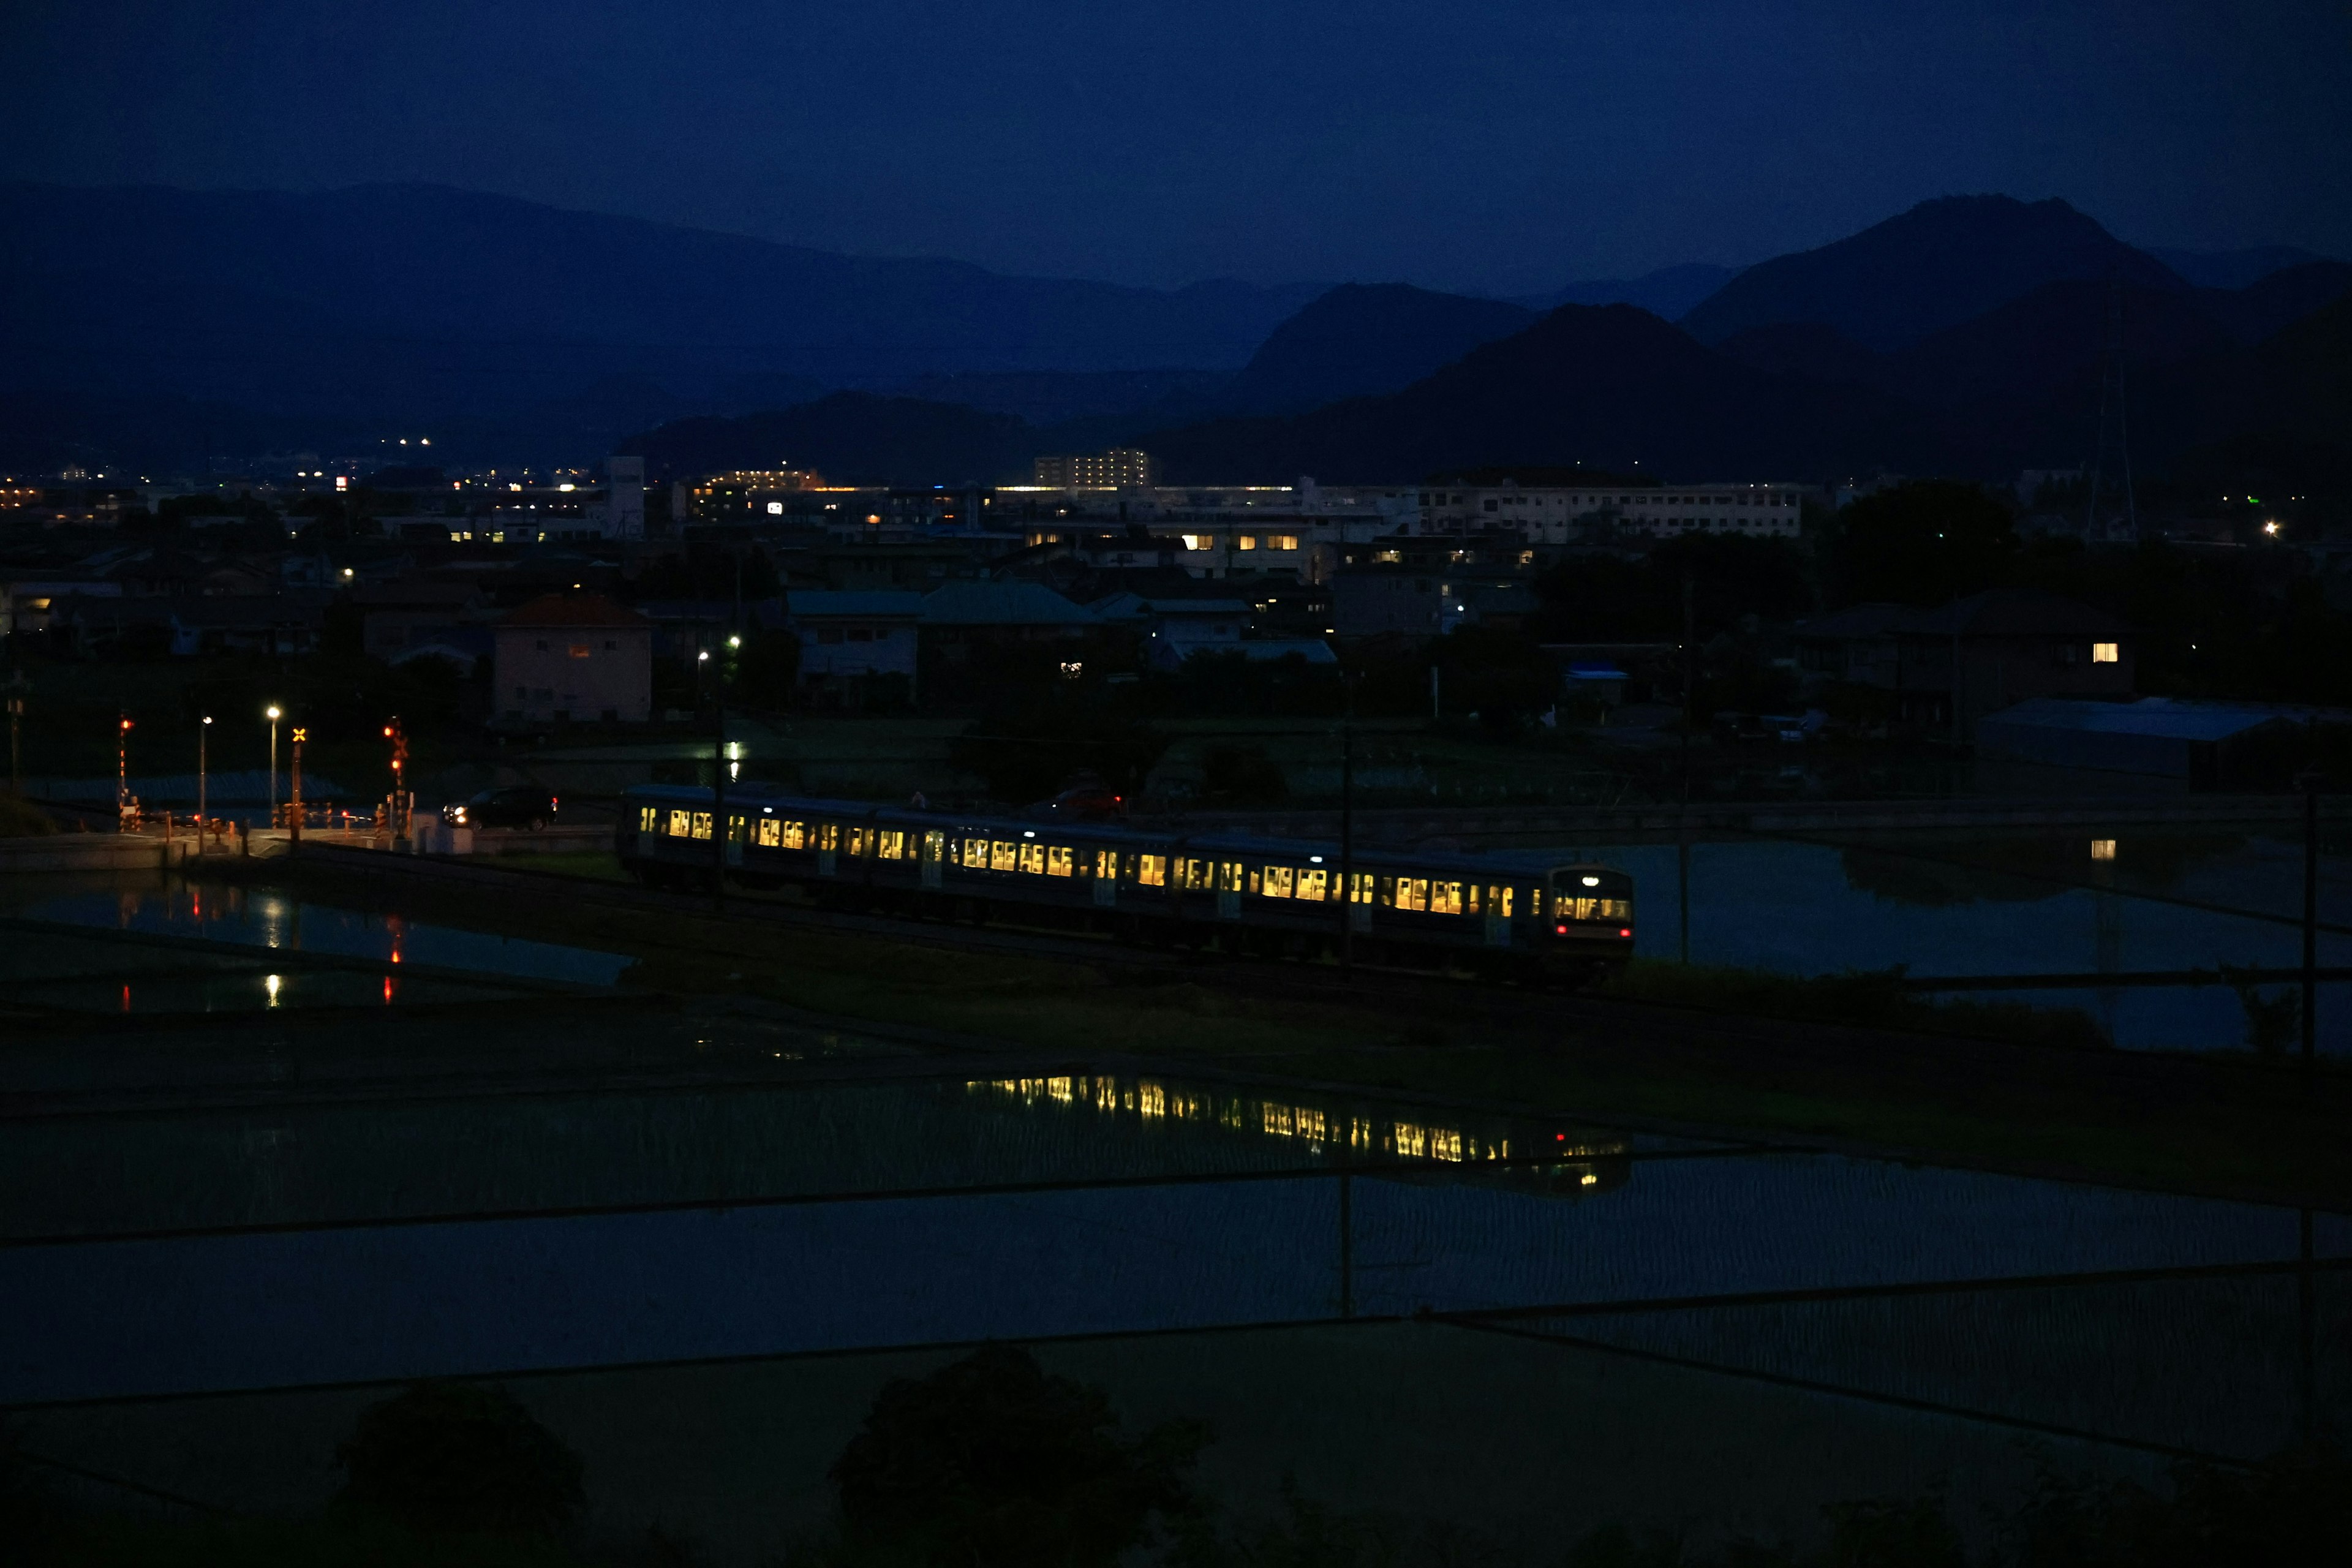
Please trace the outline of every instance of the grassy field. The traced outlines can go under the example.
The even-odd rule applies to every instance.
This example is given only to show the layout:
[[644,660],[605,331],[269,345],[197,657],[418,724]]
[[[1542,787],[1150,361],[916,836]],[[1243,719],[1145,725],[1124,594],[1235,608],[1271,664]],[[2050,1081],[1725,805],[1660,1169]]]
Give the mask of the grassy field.
[[[1677,994],[1671,965],[1644,966],[1627,1000],[1606,996],[1530,999],[1465,986],[1353,999],[1328,987],[1329,970],[1302,971],[1297,991],[1204,965],[1169,969],[941,949],[892,940],[564,899],[562,878],[524,879],[513,892],[422,888],[401,894],[403,911],[420,918],[635,954],[634,983],[680,994],[758,995],[856,1024],[944,1030],[979,1047],[1083,1057],[1130,1055],[1412,1093],[1464,1097],[1549,1115],[1636,1118],[1658,1123],[1805,1139],[2170,1186],[2352,1206],[2352,1075],[2328,1065],[2306,1103],[2291,1066],[2246,1055],[2175,1057],[2090,1046],[2071,1026],[2032,1025],[1899,1000],[1886,1015],[1876,988],[1863,987],[1869,1028],[1817,985],[1688,971]],[[564,857],[572,875],[611,876],[601,858]],[[1971,1022],[2010,1037],[1971,1038]]]

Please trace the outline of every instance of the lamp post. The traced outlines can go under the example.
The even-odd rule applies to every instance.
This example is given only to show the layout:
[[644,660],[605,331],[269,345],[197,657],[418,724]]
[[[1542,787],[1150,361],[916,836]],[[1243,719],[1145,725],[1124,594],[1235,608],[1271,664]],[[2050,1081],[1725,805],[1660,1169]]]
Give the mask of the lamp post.
[[276,826],[278,738],[278,725],[282,715],[280,708],[272,703],[264,710],[269,724],[269,767],[268,796],[271,826]]
[[197,853],[203,854],[208,820],[207,808],[207,746],[209,729],[213,722],[212,716],[205,715],[200,718],[199,737],[198,803],[197,824]]

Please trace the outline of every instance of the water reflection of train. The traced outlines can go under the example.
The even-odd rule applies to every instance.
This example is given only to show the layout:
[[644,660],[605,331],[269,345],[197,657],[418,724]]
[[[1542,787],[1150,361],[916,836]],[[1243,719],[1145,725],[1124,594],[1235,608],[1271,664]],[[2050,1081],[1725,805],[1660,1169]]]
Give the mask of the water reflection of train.
[[1259,1091],[1137,1077],[1073,1075],[970,1081],[967,1093],[998,1105],[1045,1110],[1059,1108],[1137,1127],[1188,1127],[1249,1143],[1294,1145],[1308,1162],[1378,1170],[1382,1175],[1444,1171],[1569,1195],[1589,1194],[1623,1185],[1631,1176],[1631,1143],[1622,1134],[1532,1120],[1412,1111],[1285,1092]]
[[856,803],[789,797],[751,786],[728,794],[722,852],[714,854],[713,794],[706,789],[651,784],[625,791],[615,845],[624,867],[652,886],[707,886],[722,860],[729,879],[752,886],[799,885],[832,906],[981,920],[997,915],[1107,931],[1129,940],[1217,946],[1273,956],[1308,956],[1336,946],[1343,901],[1357,955],[1370,962],[1459,963],[1495,975],[1580,977],[1623,964],[1633,949],[1633,884],[1627,873],[1599,864],[1561,864],[1521,857],[1366,849],[1352,852],[1344,878],[1336,846],[1238,835],[1151,831],[1112,824],[959,816]]

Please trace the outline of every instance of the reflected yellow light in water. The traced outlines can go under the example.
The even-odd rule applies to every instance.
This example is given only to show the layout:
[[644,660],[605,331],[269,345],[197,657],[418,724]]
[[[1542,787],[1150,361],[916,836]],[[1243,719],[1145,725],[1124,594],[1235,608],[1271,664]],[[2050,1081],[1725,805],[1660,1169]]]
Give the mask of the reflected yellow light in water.
[[282,984],[282,977],[274,973],[266,976],[267,1005],[273,1008],[279,1005],[279,998]]

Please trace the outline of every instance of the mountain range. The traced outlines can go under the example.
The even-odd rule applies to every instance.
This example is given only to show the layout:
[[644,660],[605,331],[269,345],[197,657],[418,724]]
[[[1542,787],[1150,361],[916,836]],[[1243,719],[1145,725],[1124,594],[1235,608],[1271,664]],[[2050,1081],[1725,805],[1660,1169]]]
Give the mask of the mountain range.
[[1692,265],[1501,301],[1389,284],[1268,288],[1228,281],[1171,290],[1003,276],[952,261],[855,258],[429,186],[379,186],[310,195],[0,185],[18,223],[0,262],[0,467],[36,468],[110,454],[196,467],[278,448],[350,452],[427,429],[451,462],[592,461],[632,430],[658,466],[686,468],[794,462],[857,480],[927,483],[1018,476],[1034,453],[1140,441],[1179,479],[1402,479],[1433,468],[1537,461],[1801,478],[1882,466],[1972,472],[2080,460],[2111,311],[2118,306],[2136,433],[2148,462],[2284,420],[2324,447],[2339,438],[2264,390],[2296,363],[2305,390],[2333,385],[2305,349],[2352,268],[2285,247],[2208,255],[2136,249],[2063,202],[1961,195],[1928,202],[1841,241],[1738,268]]
[[1833,245],[1751,266],[1674,324],[1631,307],[1560,307],[1521,333],[1486,344],[1414,386],[1278,419],[1221,419],[1154,433],[1146,439],[1171,477],[1271,482],[1299,473],[1401,482],[1434,470],[1501,462],[1588,465],[1697,477],[1811,478],[1885,468],[1996,476],[2082,461],[2095,435],[2101,363],[2112,326],[2119,333],[2137,453],[2146,471],[2204,449],[2296,429],[2305,458],[2352,432],[2352,410],[2315,346],[2339,333],[2352,264],[2278,257],[2290,265],[2234,290],[2200,288],[2061,203],[1971,195],[1931,202]]

